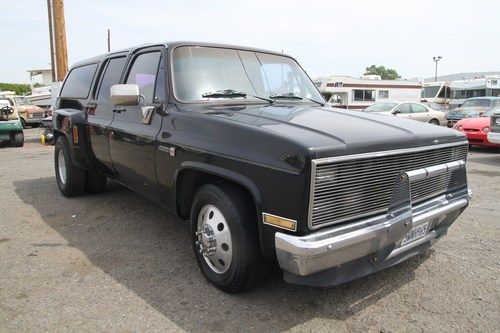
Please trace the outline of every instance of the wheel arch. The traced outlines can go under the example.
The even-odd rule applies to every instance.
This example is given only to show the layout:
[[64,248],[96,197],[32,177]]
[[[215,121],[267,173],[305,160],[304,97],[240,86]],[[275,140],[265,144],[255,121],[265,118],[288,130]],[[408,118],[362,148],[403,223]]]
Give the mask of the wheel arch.
[[[59,109],[54,112],[53,119],[54,131],[54,140],[56,143],[59,137],[64,136],[68,142],[72,161],[78,167],[89,170],[89,152],[86,146],[87,138],[86,140],[85,118],[85,114],[82,110],[74,109]],[[77,137],[77,142],[75,142],[74,134],[75,136],[74,126],[78,129],[76,133]]]
[[173,187],[173,194],[175,209],[178,216],[185,219],[189,218],[191,203],[198,189],[203,185],[209,183],[215,183],[220,182],[232,184],[244,190],[248,196],[252,199],[258,222],[260,219],[260,215],[262,200],[261,192],[257,186],[252,180],[245,176],[233,171],[219,167],[199,162],[183,162],[176,171]]

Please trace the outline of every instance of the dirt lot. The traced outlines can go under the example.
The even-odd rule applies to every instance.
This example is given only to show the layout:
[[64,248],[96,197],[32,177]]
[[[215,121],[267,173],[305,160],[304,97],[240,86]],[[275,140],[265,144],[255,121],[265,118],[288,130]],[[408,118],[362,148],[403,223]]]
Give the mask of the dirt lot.
[[426,255],[418,257],[385,271],[333,288],[320,289],[290,285],[283,282],[279,272],[274,273],[265,285],[243,295],[227,295],[214,288],[203,279],[192,254],[188,239],[188,225],[168,212],[115,183],[109,183],[109,190],[104,194],[67,199],[60,195],[54,179],[52,148],[28,142],[24,148],[0,148],[0,314],[0,331],[124,330],[129,331],[284,331],[463,331],[498,332],[500,325],[499,259],[500,249],[500,153],[473,149],[469,157],[468,170],[470,185],[476,194],[473,203],[451,228],[448,236]]

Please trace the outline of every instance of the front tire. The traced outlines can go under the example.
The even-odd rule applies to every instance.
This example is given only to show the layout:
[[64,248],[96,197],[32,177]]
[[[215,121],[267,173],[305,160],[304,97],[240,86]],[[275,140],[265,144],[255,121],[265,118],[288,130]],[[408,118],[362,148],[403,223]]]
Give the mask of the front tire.
[[13,142],[12,143],[13,146],[16,147],[23,147],[24,143],[24,136],[23,132],[17,132],[19,133],[15,133]]
[[64,136],[58,138],[55,146],[54,155],[55,169],[57,184],[62,194],[66,197],[74,197],[82,194],[85,189],[86,181],[86,171],[74,165],[72,162],[68,141]]
[[205,277],[215,286],[228,293],[236,293],[250,288],[260,281],[267,271],[268,263],[261,255],[259,247],[255,213],[249,201],[241,191],[229,185],[222,185],[208,184],[202,186],[194,198],[191,210],[191,229],[193,249],[199,265]]
[[28,128],[27,127],[27,123],[25,119],[24,118],[20,118],[23,130],[24,129]]
[[437,125],[439,126],[440,124],[438,120],[436,119],[431,119],[429,122],[430,124]]

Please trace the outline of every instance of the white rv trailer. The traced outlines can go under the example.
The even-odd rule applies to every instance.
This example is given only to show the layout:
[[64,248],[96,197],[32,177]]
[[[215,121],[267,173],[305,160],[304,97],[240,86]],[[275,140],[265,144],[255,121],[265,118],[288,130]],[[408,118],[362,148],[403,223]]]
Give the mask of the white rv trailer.
[[447,109],[449,102],[451,98],[451,81],[442,81],[440,82],[426,82],[422,83],[421,102],[435,103],[442,105]]
[[500,97],[500,75],[492,75],[482,78],[472,79],[468,80],[464,80],[452,81],[450,86],[451,90],[451,98],[449,104],[451,108],[455,108],[461,106],[466,99],[474,97],[481,97],[485,96]]
[[319,90],[322,94],[330,106],[356,110],[361,110],[377,102],[420,102],[421,90],[421,82],[417,80],[381,80],[380,75],[365,75],[360,78],[356,78],[348,76],[332,76],[319,78],[314,81]]

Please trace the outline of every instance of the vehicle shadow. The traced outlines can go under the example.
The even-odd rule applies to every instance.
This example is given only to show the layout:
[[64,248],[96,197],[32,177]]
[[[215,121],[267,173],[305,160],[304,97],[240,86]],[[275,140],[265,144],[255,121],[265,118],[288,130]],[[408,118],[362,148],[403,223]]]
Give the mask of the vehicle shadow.
[[175,324],[188,331],[282,331],[316,318],[344,320],[399,289],[414,278],[414,270],[430,256],[432,252],[414,258],[397,266],[361,279],[340,286],[328,288],[314,288],[286,284],[282,279],[281,272],[275,268],[266,283],[249,292],[237,295],[228,295],[215,288],[204,279],[191,252],[187,222],[177,219],[174,215],[114,182],[109,182],[107,191],[101,194],[70,199],[62,198],[52,177],[13,182],[18,197],[38,211],[45,223],[59,233],[67,242],[69,246],[79,249],[94,265],[140,297]]

